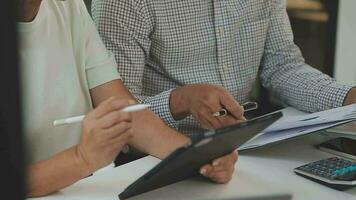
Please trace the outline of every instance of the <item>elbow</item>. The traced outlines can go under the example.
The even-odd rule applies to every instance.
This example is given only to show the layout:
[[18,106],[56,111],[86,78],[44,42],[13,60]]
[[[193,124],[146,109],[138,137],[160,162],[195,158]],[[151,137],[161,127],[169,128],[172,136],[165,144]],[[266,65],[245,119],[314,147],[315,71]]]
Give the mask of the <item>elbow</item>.
[[54,192],[49,192],[38,190],[34,190],[32,191],[28,191],[26,196],[29,198],[37,198],[46,196],[51,194],[52,193]]
[[27,191],[27,195],[25,195],[29,198],[34,198],[43,197],[51,194],[56,192],[58,191],[50,190],[48,188],[41,186],[28,186]]

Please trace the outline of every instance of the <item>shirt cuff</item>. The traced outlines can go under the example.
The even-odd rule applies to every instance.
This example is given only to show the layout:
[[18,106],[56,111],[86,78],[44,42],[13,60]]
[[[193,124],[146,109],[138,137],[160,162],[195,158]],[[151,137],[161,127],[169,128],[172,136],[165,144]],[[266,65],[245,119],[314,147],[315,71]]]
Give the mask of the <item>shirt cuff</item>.
[[144,103],[149,104],[151,105],[150,109],[154,112],[162,119],[171,127],[177,129],[177,121],[175,120],[174,119],[170,110],[170,96],[173,89],[169,90],[168,90],[161,93],[152,97],[147,97],[149,98],[144,99]]
[[346,85],[340,84],[336,82],[332,82],[332,83],[324,87],[321,91],[318,97],[318,102],[319,110],[326,110],[335,108],[340,107],[342,107],[346,97],[348,93],[351,89],[355,87],[356,86]]

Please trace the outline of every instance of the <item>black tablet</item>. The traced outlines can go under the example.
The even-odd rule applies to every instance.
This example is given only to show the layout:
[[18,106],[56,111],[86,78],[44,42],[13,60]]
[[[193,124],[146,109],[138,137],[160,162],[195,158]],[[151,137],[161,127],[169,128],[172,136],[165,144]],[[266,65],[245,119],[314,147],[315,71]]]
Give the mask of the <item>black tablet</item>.
[[215,130],[209,131],[202,135],[199,139],[195,139],[192,143],[175,151],[149,171],[125,189],[119,196],[121,200],[147,192],[164,186],[178,182],[198,174],[200,167],[208,163],[210,163],[215,159],[232,152],[240,146],[254,137],[283,115],[280,111],[272,114],[253,119],[237,125],[230,126]]

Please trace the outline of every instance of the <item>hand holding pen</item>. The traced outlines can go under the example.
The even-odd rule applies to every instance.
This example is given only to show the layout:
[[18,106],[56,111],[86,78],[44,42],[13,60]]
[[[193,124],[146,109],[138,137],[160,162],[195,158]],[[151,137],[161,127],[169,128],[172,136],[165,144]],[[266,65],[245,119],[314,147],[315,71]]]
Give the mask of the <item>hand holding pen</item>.
[[109,98],[103,102],[91,112],[87,113],[82,123],[82,130],[81,139],[78,145],[75,146],[77,152],[75,155],[78,162],[78,166],[83,168],[87,174],[83,174],[83,177],[87,176],[95,172],[95,171],[112,163],[115,158],[125,145],[128,144],[133,136],[132,127],[132,115],[128,112],[123,112],[122,110],[131,104],[128,100],[120,100],[113,98]]
[[[141,111],[151,106],[147,104],[136,104],[134,105],[125,100],[118,100],[114,98],[110,98],[103,102],[95,109],[85,115],[56,120],[53,123],[54,126],[67,125],[82,122],[83,129],[81,142],[76,146],[78,154],[79,160],[85,164],[87,169],[87,175],[93,173],[99,169],[104,170],[115,166],[112,162],[114,158],[124,147],[129,141],[132,136],[131,129],[131,113]],[[112,163],[111,166],[107,164]]]
[[[185,118],[191,115],[200,125],[200,127],[207,129],[214,129],[242,122],[246,120],[244,116],[244,108],[238,103],[234,97],[225,87],[217,85],[211,84],[189,84],[178,88],[172,91],[170,97],[170,109],[172,116],[175,120],[180,120]],[[215,112],[219,112],[222,108],[228,112],[225,116],[221,116],[217,117],[213,115]]]

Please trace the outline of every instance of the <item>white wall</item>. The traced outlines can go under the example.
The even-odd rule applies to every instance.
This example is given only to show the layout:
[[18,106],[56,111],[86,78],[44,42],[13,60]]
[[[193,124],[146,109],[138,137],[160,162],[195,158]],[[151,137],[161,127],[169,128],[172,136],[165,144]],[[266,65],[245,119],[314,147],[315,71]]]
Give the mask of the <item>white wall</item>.
[[346,83],[356,84],[356,0],[340,0],[339,16],[338,23],[337,44],[336,51],[335,70],[334,74],[336,79],[341,82]]

